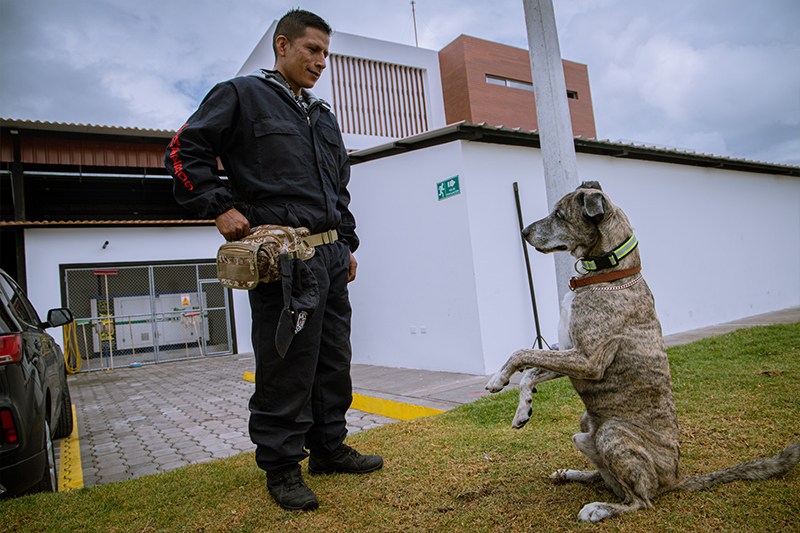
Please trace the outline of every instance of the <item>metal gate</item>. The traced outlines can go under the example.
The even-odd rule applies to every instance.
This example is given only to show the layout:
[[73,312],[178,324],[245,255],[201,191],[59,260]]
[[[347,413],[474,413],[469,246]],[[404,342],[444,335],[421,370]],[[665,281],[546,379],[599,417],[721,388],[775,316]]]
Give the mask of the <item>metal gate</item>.
[[169,264],[96,266],[62,266],[62,280],[65,287],[66,303],[75,316],[76,338],[83,371],[89,371],[230,354],[234,352],[230,294],[217,280],[216,265],[213,261]]

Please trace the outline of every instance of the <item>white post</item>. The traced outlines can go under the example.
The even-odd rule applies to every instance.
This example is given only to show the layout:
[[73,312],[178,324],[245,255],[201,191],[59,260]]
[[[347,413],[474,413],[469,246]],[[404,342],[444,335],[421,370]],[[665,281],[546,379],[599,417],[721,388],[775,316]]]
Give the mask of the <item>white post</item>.
[[[551,212],[556,202],[579,186],[573,135],[563,68],[552,0],[523,0],[526,21],[539,135],[543,161],[548,206]],[[561,300],[568,289],[569,278],[574,274],[574,260],[567,253],[555,253],[555,260],[559,299]]]

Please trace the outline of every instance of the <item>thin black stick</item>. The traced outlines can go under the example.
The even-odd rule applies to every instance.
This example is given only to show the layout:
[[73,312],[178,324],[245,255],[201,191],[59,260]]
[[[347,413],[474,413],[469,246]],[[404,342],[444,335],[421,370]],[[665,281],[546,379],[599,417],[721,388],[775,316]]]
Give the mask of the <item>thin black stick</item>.
[[543,338],[541,335],[534,286],[533,278],[530,265],[527,244],[521,232],[524,228],[523,217],[521,207],[518,182],[513,183],[516,202],[519,224],[520,233],[527,272],[534,317],[536,332],[537,336],[534,344],[538,341],[539,349],[543,349],[542,344]]

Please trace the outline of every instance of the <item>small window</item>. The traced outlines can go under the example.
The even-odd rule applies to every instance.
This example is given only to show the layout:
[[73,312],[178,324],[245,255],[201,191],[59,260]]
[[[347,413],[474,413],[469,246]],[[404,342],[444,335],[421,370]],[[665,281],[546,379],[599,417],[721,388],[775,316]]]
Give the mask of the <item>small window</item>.
[[486,75],[486,82],[492,84],[504,86],[506,85],[506,80],[502,78],[494,77],[495,76]]
[[529,91],[533,91],[533,87],[532,83],[523,82],[509,79],[506,84],[510,87]]
[[567,97],[570,99],[578,99],[578,93],[575,91],[573,91],[567,90]]
[[486,83],[492,84],[530,91],[533,91],[533,87],[532,83],[510,79],[490,75],[486,74]]

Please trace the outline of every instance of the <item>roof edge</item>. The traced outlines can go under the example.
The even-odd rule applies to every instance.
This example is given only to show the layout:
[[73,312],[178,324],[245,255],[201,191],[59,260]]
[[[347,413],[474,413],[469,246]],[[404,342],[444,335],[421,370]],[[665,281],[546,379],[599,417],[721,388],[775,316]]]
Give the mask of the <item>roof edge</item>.
[[169,139],[175,136],[175,130],[145,129],[132,127],[110,126],[103,126],[88,124],[62,123],[14,119],[0,118],[0,127],[7,129],[36,130],[55,132],[84,134],[103,135],[153,137]]
[[100,227],[123,226],[209,226],[215,225],[214,220],[184,220],[107,220],[93,221],[89,220],[77,221],[68,220],[54,221],[0,221],[0,227],[19,227],[26,228],[59,227],[88,226]]
[[[576,153],[584,153],[622,158],[653,161],[666,163],[800,177],[800,166],[755,161],[705,154],[644,144],[619,142],[574,137]],[[384,144],[350,153],[350,163],[354,165],[403,153],[439,145],[459,140],[540,148],[539,131],[529,131],[519,128],[513,129],[502,126],[490,126],[486,123],[474,124],[464,121]]]

